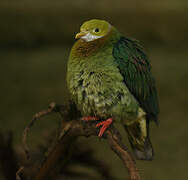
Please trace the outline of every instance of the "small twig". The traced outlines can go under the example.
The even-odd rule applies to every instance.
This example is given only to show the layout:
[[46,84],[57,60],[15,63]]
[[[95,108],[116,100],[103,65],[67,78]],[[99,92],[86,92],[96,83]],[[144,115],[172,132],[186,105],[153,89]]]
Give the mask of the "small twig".
[[30,158],[29,149],[27,143],[27,136],[30,129],[38,119],[51,113],[55,111],[56,109],[56,103],[52,102],[49,106],[48,109],[35,114],[32,119],[30,123],[26,127],[23,132],[23,138],[22,140],[25,153],[26,154],[26,158],[28,159]]
[[21,171],[22,172],[24,168],[25,167],[21,166],[16,173],[16,180],[21,180],[20,175]]

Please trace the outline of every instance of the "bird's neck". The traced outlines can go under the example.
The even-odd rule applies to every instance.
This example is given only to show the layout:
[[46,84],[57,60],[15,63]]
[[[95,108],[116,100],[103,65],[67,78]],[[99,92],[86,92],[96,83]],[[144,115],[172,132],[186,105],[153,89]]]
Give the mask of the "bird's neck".
[[94,54],[100,50],[106,45],[112,45],[114,41],[118,39],[118,34],[120,34],[116,32],[115,28],[109,32],[109,34],[101,38],[97,39],[93,41],[88,42],[84,41],[81,39],[76,42],[73,47],[71,52],[72,56],[81,57],[87,57]]

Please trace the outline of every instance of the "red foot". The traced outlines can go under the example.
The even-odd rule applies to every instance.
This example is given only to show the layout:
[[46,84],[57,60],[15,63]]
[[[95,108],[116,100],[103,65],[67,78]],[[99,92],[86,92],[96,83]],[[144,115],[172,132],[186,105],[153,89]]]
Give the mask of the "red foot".
[[82,117],[82,120],[85,121],[94,121],[99,120],[99,118],[90,116],[86,116],[88,117]]
[[96,123],[96,127],[102,126],[98,135],[99,137],[103,137],[102,136],[105,131],[110,125],[112,122],[112,118],[110,118],[108,119],[97,124]]

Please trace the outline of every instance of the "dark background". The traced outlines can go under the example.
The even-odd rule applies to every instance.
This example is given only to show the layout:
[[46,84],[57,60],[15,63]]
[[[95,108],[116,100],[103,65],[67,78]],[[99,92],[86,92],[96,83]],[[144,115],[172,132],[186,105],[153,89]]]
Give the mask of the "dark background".
[[[0,131],[4,132],[12,130],[14,135],[14,144],[16,149],[22,151],[20,146],[21,142],[22,131],[31,119],[34,113],[46,108],[51,101],[62,103],[68,99],[67,94],[65,77],[66,71],[66,65],[70,49],[74,41],[75,33],[79,31],[79,26],[85,21],[89,19],[98,18],[107,20],[127,36],[133,37],[141,41],[151,61],[153,68],[153,73],[156,79],[160,102],[160,115],[159,119],[160,123],[158,127],[152,122],[151,137],[155,151],[155,159],[151,162],[137,161],[138,167],[144,180],[175,180],[177,179],[184,180],[188,179],[187,171],[188,167],[188,121],[187,117],[188,103],[188,0],[172,0],[144,1],[136,0],[132,1],[118,0],[114,1],[104,0],[96,0],[94,1],[84,0],[1,0],[0,2],[0,103]],[[116,177],[123,178],[127,173],[122,163],[109,149],[105,141],[101,141],[97,138],[85,139],[80,140],[85,143],[89,142],[96,152],[96,157],[103,159],[110,165],[112,171]],[[30,147],[35,148],[38,143],[42,142],[49,132],[57,127],[58,121],[57,116],[51,116],[48,118],[44,118],[33,127],[29,140]],[[124,134],[125,143],[127,143],[126,134]],[[82,170],[79,166],[74,168],[78,170]],[[0,179],[4,178],[0,174]]]

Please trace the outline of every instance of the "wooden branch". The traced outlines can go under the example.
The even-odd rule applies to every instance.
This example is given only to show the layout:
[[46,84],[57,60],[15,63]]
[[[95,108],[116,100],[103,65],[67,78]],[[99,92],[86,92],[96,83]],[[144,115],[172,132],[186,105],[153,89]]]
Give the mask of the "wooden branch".
[[[60,112],[60,114],[66,118],[68,118],[66,122],[65,118],[63,121],[62,128],[58,141],[45,160],[36,174],[32,179],[33,180],[43,180],[47,178],[48,177],[53,176],[53,170],[56,166],[56,165],[59,160],[59,159],[63,159],[63,161],[64,165],[69,160],[66,158],[71,156],[70,152],[71,146],[74,142],[79,136],[83,136],[88,137],[93,136],[97,136],[98,134],[99,129],[96,128],[96,122],[84,122],[80,119],[74,117],[73,114],[75,115],[77,113],[72,112],[70,107],[70,109],[66,111],[61,109],[60,106],[53,104],[47,111],[43,111],[37,114],[40,116],[34,116],[34,118],[24,132],[23,139],[26,154],[28,155],[29,150],[26,144],[26,139],[28,131],[31,126],[36,119],[53,111]],[[129,152],[127,148],[122,144],[121,140],[121,136],[118,130],[112,125],[107,129],[102,138],[107,139],[108,143],[113,151],[118,155],[120,159],[121,159],[128,170],[130,176],[130,180],[141,180],[139,173],[136,167],[135,162],[132,156]],[[70,121],[69,115],[73,118],[75,119],[71,120]],[[67,112],[63,115],[62,111]],[[61,156],[64,155],[64,157]]]
[[22,140],[24,149],[27,159],[31,158],[30,157],[29,153],[29,149],[26,142],[28,133],[31,127],[33,126],[37,119],[38,119],[51,113],[56,110],[56,106],[58,106],[53,102],[51,103],[50,104],[47,110],[41,111],[37,113],[34,115],[32,120],[24,130],[23,134],[23,138]]
[[[111,131],[107,131],[107,136],[108,142],[111,148],[120,158],[123,162],[125,166],[128,170],[130,177],[131,180],[139,180],[141,179],[137,168],[136,168],[134,159],[133,158],[126,147],[122,144],[121,140],[118,137],[116,133],[112,133]],[[115,130],[117,130],[116,128]]]

